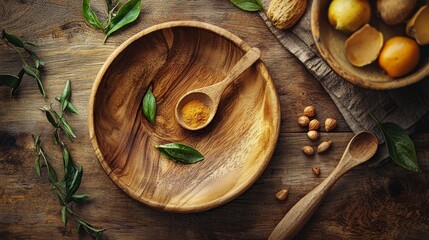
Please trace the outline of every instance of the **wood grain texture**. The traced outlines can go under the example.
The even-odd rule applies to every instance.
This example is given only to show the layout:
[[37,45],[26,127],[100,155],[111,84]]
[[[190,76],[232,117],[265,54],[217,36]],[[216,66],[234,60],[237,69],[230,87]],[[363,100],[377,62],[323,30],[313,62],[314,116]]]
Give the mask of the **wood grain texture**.
[[[193,212],[207,210],[225,203],[242,193],[255,182],[267,165],[272,155],[278,137],[280,121],[280,110],[278,98],[270,76],[264,64],[259,61],[248,69],[224,92],[216,115],[210,125],[198,132],[193,132],[182,128],[175,119],[175,105],[186,92],[220,82],[250,48],[248,44],[225,30],[206,23],[187,21],[175,21],[153,26],[133,36],[113,52],[101,69],[95,81],[89,105],[89,125],[90,137],[97,155],[105,171],[114,182],[131,197],[150,206],[168,211],[179,212]],[[174,162],[165,158],[154,146],[172,142],[179,142],[194,147],[203,153],[205,159],[199,163],[187,165]],[[145,93],[150,85],[157,101],[157,111],[156,122],[153,126],[144,118],[141,109],[141,102]]]
[[[335,29],[328,21],[328,8],[331,1],[327,0],[314,0],[312,6],[311,19],[312,31],[317,47],[321,55],[335,72],[352,83],[362,87],[381,90],[400,88],[417,82],[429,75],[429,53],[425,46],[421,47],[421,55],[419,63],[415,70],[403,77],[397,78],[390,78],[378,65],[378,61],[363,67],[355,67],[347,60],[344,48],[344,44],[349,35]],[[383,23],[376,13],[375,2],[372,6],[372,15],[369,24],[379,31],[383,33],[384,42],[390,38],[399,35],[406,36],[405,31],[405,25],[401,24],[394,26],[389,26]]]
[[[322,87],[296,58],[281,46],[258,15],[242,11],[226,0],[174,1],[170,0],[144,1],[141,15],[137,22],[111,36],[106,44],[102,44],[103,34],[93,29],[85,23],[81,15],[79,1],[48,0],[38,1],[32,0],[20,1],[5,0],[0,2],[0,26],[38,45],[37,53],[47,64],[42,76],[50,99],[61,94],[66,79],[72,79],[72,101],[82,114],[68,118],[78,137],[74,143],[68,144],[75,161],[84,167],[83,183],[78,193],[89,193],[93,196],[88,204],[78,205],[75,210],[97,226],[109,228],[105,233],[106,239],[266,239],[279,221],[294,204],[322,181],[334,169],[348,141],[353,135],[336,107]],[[252,45],[261,49],[263,61],[267,67],[279,94],[281,113],[280,135],[273,157],[261,177],[244,193],[229,203],[205,212],[185,214],[168,213],[155,210],[130,198],[117,187],[104,172],[98,161],[90,142],[87,121],[87,107],[95,77],[108,57],[120,44],[133,35],[153,25],[172,20],[197,20],[217,25],[233,33]],[[389,161],[379,167],[369,167],[370,163],[358,167],[343,176],[330,191],[314,215],[296,238],[305,239],[426,239],[429,234],[429,208],[427,201],[429,194],[429,128],[425,127],[413,136],[422,173],[418,174],[409,173]],[[61,211],[55,195],[51,193],[46,178],[39,179],[34,169],[35,151],[31,134],[41,134],[45,149],[58,170],[61,166],[61,155],[56,146],[50,145],[51,127],[37,108],[50,104],[41,97],[36,85],[31,79],[25,78],[16,98],[9,99],[9,89],[0,87],[0,239],[77,239],[75,224],[72,220],[65,228],[61,221]],[[328,153],[307,157],[300,151],[303,146],[309,144],[315,146],[320,142],[310,142],[306,135],[306,129],[298,126],[296,121],[307,104],[317,108],[317,117],[322,123],[328,116],[338,119],[338,126],[334,132],[322,133],[320,141],[331,139],[334,143]],[[19,57],[0,44],[1,73],[18,71]],[[289,198],[281,203],[275,197],[275,193],[282,188],[289,188]],[[98,12],[104,12],[104,0],[90,0]],[[321,177],[315,177],[311,171],[312,166],[321,167]]]

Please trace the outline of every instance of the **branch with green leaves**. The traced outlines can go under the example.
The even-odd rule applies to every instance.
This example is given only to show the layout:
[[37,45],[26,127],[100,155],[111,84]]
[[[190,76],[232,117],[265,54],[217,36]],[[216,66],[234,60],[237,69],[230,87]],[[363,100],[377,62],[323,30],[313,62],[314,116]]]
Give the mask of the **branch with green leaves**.
[[74,217],[78,224],[77,229],[79,235],[85,231],[95,239],[101,239],[103,232],[107,229],[101,228],[96,228],[85,220],[73,210],[73,203],[82,202],[91,196],[87,194],[76,194],[79,188],[82,180],[83,172],[83,167],[75,164],[69,151],[61,136],[65,135],[72,141],[76,136],[67,121],[64,113],[78,114],[78,112],[70,101],[71,93],[71,82],[68,80],[60,97],[55,98],[59,103],[59,111],[53,109],[54,100],[51,104],[49,108],[45,107],[41,109],[45,114],[48,120],[54,128],[53,135],[54,143],[60,147],[62,153],[63,167],[63,178],[59,181],[58,175],[48,158],[46,153],[42,146],[40,136],[35,137],[35,144],[37,155],[35,162],[36,173],[41,177],[42,175],[42,168],[46,167],[47,177],[52,186],[51,188],[57,195],[61,209],[61,217],[65,226],[67,224],[68,216]]
[[[0,74],[0,86],[7,86],[12,89],[11,93],[12,97],[16,92],[19,87],[24,76],[26,74],[36,80],[38,87],[42,95],[46,98],[46,94],[41,80],[40,69],[44,66],[44,62],[36,55],[36,53],[29,48],[30,46],[37,47],[37,46],[31,43],[23,41],[15,35],[8,33],[3,29],[0,38],[4,43],[14,49],[18,53],[21,58],[22,62],[22,68],[17,75],[9,74]],[[28,64],[23,55],[24,52],[32,58],[34,66]]]
[[130,0],[125,3],[120,7],[119,6],[120,0],[106,0],[107,10],[107,19],[102,23],[100,22],[98,17],[90,5],[90,0],[83,0],[82,13],[84,18],[90,25],[96,29],[102,30],[105,34],[104,42],[106,42],[107,38],[114,32],[120,29],[126,25],[135,21],[138,17],[140,13],[141,7],[141,0]]

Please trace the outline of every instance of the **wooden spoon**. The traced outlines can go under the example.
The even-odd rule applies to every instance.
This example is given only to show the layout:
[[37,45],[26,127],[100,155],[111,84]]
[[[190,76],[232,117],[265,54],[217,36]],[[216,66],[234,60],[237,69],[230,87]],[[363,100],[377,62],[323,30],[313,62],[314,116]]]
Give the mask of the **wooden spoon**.
[[361,132],[353,137],[350,141],[340,161],[334,170],[326,179],[294,205],[275,228],[269,238],[270,240],[285,239],[292,239],[302,228],[316,210],[323,198],[334,184],[341,176],[354,167],[369,160],[377,151],[378,143],[377,138],[372,134],[368,132]]
[[[212,85],[197,89],[191,91],[182,96],[176,105],[175,114],[176,119],[179,124],[183,127],[189,130],[198,130],[203,128],[209,124],[212,120],[217,110],[219,104],[220,98],[226,87],[230,84],[259,59],[261,54],[259,48],[251,48],[235,65],[228,73],[226,77],[222,81]],[[207,120],[204,124],[194,127],[188,125],[183,121],[181,112],[183,107],[190,101],[195,100],[195,99],[199,100],[205,105],[209,107],[210,111],[209,116]]]

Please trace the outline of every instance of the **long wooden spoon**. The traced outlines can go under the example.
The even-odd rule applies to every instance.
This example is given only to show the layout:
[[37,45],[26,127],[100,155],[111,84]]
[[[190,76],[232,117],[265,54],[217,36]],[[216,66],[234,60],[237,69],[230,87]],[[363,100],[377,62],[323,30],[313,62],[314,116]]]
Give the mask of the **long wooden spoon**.
[[340,161],[334,170],[326,179],[294,205],[275,228],[269,238],[270,240],[287,239],[293,238],[302,228],[316,210],[323,198],[334,184],[341,176],[354,167],[369,160],[377,151],[378,143],[377,138],[372,134],[368,132],[361,132],[353,137],[350,141]]
[[[179,124],[183,127],[189,130],[198,130],[203,128],[209,124],[212,120],[217,110],[219,104],[220,98],[226,87],[230,84],[259,59],[261,55],[259,48],[251,48],[234,66],[227,74],[227,75],[222,81],[212,85],[197,89],[191,91],[182,96],[176,105],[175,114],[176,119]],[[194,127],[187,125],[183,120],[181,115],[181,111],[185,104],[196,99],[200,101],[209,108],[210,112],[207,120],[204,124]]]

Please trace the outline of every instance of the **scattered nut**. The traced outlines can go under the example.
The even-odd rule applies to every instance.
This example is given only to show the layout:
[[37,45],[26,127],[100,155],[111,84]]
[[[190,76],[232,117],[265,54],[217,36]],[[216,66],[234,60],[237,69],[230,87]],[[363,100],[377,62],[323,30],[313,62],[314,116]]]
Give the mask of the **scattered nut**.
[[332,142],[330,139],[329,141],[325,141],[319,144],[318,149],[317,147],[317,151],[318,153],[322,153],[326,151],[327,151],[332,144]]
[[319,133],[317,131],[313,130],[309,131],[307,134],[309,139],[311,140],[315,140],[319,138]]
[[325,130],[328,132],[336,128],[337,124],[337,121],[335,119],[331,118],[327,118],[325,121]]
[[316,119],[314,119],[310,121],[309,124],[309,128],[310,132],[311,130],[315,130],[319,129],[320,125],[320,122]]
[[320,168],[318,167],[314,167],[313,166],[312,171],[315,176],[319,176],[320,174]]
[[278,191],[275,196],[276,196],[277,199],[281,201],[285,200],[288,196],[288,189],[283,189],[279,191]]
[[306,116],[302,116],[298,118],[298,124],[303,127],[304,127],[308,126],[310,121],[308,117]]
[[285,30],[291,27],[304,15],[307,5],[307,0],[271,0],[269,6],[267,13],[267,16],[276,27],[282,30]]
[[304,115],[308,117],[314,117],[316,113],[316,111],[314,107],[312,106],[309,106],[305,107],[304,111]]
[[307,146],[309,145],[305,146],[302,148],[302,150],[306,155],[310,156],[315,154],[314,148],[311,146]]

